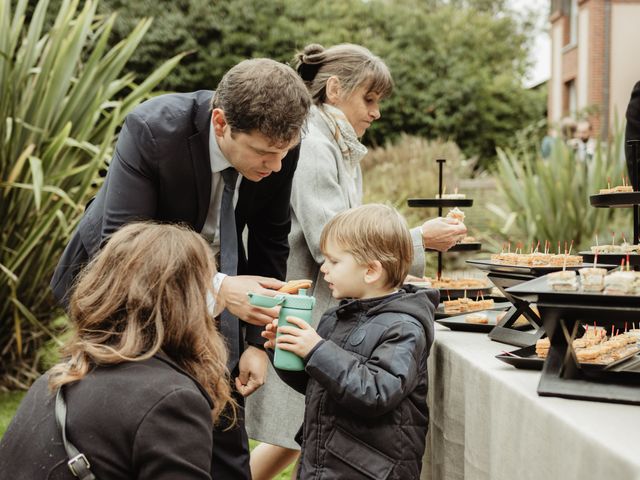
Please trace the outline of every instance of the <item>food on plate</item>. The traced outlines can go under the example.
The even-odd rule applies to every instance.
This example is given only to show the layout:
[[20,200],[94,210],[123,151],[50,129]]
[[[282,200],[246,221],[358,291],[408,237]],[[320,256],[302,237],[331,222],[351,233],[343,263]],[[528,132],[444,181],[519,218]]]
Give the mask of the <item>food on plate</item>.
[[620,186],[616,186],[612,188],[604,188],[599,190],[600,195],[601,194],[605,194],[622,193],[633,192],[633,187],[630,185],[622,185]]
[[293,294],[297,294],[299,289],[306,289],[310,288],[313,283],[311,280],[303,279],[298,280],[293,280],[288,282],[277,291],[281,293]]
[[470,312],[489,309],[493,308],[495,304],[493,299],[484,299],[475,301],[465,297],[453,300],[446,300],[443,302],[444,308],[444,313],[449,314]]
[[[640,337],[636,336],[632,331],[608,337],[607,338],[604,328],[596,327],[598,328],[588,328],[582,337],[577,339],[573,340],[572,345],[576,355],[577,360],[581,363],[591,363],[605,365],[637,353],[640,349],[638,342]],[[550,346],[550,342],[547,337],[536,342],[536,355],[541,358],[547,358]]]
[[576,291],[578,287],[576,272],[567,270],[567,271],[561,270],[563,271],[554,272],[548,275],[547,276],[547,283],[549,287],[553,290],[558,291]]
[[491,284],[486,279],[470,278],[459,278],[457,279],[442,277],[438,280],[425,277],[423,282],[429,282],[433,288],[444,290],[475,290],[491,288]]
[[465,316],[465,323],[480,324],[488,324],[488,318],[487,314],[479,313],[472,313]]
[[435,198],[438,199],[464,199],[466,198],[466,194],[455,192],[457,193],[443,193],[442,195],[436,194]]
[[640,253],[640,245],[635,245],[624,242],[619,245],[601,245],[591,246],[590,248],[593,253],[612,254],[636,254]]
[[606,276],[604,280],[604,293],[611,295],[624,295],[633,294],[638,287],[638,276],[637,272],[631,271],[616,271]]
[[608,270],[601,268],[583,268],[579,270],[582,288],[584,291],[588,291],[599,292],[603,290],[605,285],[604,281]]
[[471,236],[466,236],[459,242],[462,243],[476,243],[477,241],[477,239],[475,237]]
[[538,252],[534,252],[529,254],[515,253],[503,253],[491,255],[491,262],[504,265],[525,266],[575,266],[583,264],[583,257],[579,255],[559,254],[555,254]]
[[458,220],[462,222],[464,222],[465,216],[464,212],[459,209],[459,208],[455,207],[448,212],[446,217]]
[[545,358],[548,356],[548,352],[550,347],[550,342],[549,338],[545,338],[537,340],[535,348],[536,352],[536,355],[541,358]]

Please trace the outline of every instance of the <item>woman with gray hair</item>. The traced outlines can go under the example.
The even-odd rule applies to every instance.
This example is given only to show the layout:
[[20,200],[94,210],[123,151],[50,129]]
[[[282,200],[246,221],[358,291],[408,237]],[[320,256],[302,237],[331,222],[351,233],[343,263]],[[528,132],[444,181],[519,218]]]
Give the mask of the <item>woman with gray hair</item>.
[[[359,140],[373,122],[380,118],[380,101],[392,93],[393,82],[389,69],[381,59],[362,46],[350,44],[341,44],[326,49],[319,44],[310,44],[295,56],[296,68],[312,96],[313,105],[308,120],[308,131],[302,142],[298,166],[294,178],[291,200],[292,214],[292,227],[289,239],[291,250],[287,265],[287,277],[291,279],[307,278],[314,281],[313,291],[308,292],[316,297],[314,312],[314,326],[318,322],[321,314],[336,303],[320,271],[323,258],[320,248],[320,235],[323,228],[336,214],[362,203],[363,192],[360,162],[368,150]],[[271,367],[265,386],[247,399],[247,430],[251,438],[265,442],[252,451],[251,467],[254,480],[270,479],[298,456],[299,447],[294,438],[303,421],[304,397],[281,382]],[[466,234],[466,227],[456,220],[435,218],[412,230],[414,261],[410,273],[417,276],[423,276],[425,247],[446,251]]]

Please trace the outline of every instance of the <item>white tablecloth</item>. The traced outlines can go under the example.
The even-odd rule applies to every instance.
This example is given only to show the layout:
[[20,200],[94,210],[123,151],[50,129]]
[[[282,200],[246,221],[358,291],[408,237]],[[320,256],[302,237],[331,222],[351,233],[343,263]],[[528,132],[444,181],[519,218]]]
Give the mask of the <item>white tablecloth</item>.
[[640,406],[573,400],[554,397],[540,397],[536,393],[540,372],[519,370],[496,359],[495,354],[517,348],[492,341],[484,334],[451,331],[438,325],[435,342],[430,357],[429,402],[431,419],[422,475],[423,480],[481,479],[486,480],[545,480],[549,479],[578,480],[640,480]]

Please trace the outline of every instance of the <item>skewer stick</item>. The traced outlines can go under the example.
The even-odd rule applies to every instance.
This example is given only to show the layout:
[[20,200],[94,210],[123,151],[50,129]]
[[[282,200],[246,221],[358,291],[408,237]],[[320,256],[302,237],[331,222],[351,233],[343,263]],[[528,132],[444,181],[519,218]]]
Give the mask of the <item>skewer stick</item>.
[[629,253],[626,254],[627,271],[629,271],[630,267],[630,262]]
[[595,237],[596,243],[596,247],[600,246],[599,245],[598,239],[598,235],[596,231]]
[[572,248],[574,241],[575,240],[571,240],[571,241],[568,253],[570,256]]
[[598,256],[598,251],[596,248],[594,259],[594,263],[593,267],[594,269],[597,268]]

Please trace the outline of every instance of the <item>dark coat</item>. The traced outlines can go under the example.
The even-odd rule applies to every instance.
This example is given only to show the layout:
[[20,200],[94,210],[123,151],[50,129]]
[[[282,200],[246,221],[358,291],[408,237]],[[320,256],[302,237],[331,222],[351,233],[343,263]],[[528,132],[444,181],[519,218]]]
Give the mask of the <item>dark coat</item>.
[[[68,407],[67,420],[67,434],[72,443],[88,457],[93,472],[99,480],[116,479],[158,480],[191,479],[211,479],[212,434],[211,399],[197,382],[166,357],[157,355],[149,360],[96,368],[80,381],[65,387],[65,394]],[[55,397],[48,390],[48,373],[34,383],[25,397],[0,443],[0,477],[15,480],[71,480],[75,478],[66,465],[67,460],[59,431],[55,423],[54,409]]]
[[[89,204],[55,271],[51,284],[55,297],[63,303],[80,268],[95,255],[111,234],[124,224],[138,220],[150,220],[186,224],[197,232],[201,232],[208,212],[211,190],[211,172],[209,146],[211,111],[209,106],[213,91],[199,91],[191,93],[162,95],[142,103],[127,116],[119,136],[105,182],[94,199]],[[287,238],[290,230],[290,198],[292,181],[299,155],[299,147],[295,147],[283,160],[281,170],[258,182],[242,179],[236,210],[239,252],[238,274],[259,275],[285,279],[289,247]],[[233,325],[221,325],[221,330],[229,345],[237,345],[241,336],[238,322]],[[259,327],[247,326],[247,341],[263,344]],[[247,252],[242,246],[242,232],[246,226],[248,230]],[[229,369],[233,370],[238,358],[229,358]]]
[[[626,159],[630,178],[633,179],[632,166],[632,149],[626,142],[630,140],[640,140],[640,81],[638,81],[633,88],[627,109],[626,114],[625,148]],[[638,146],[638,154],[640,157],[640,143]]]
[[305,372],[290,372],[276,370],[284,381],[305,394],[305,414],[302,432],[302,449],[298,479],[370,479],[383,480],[387,479],[410,480],[419,478],[428,424],[427,391],[427,359],[434,336],[433,317],[439,298],[437,291],[405,286],[401,292],[375,299],[343,301],[340,306],[327,311],[320,321],[317,333],[325,339],[305,358]]

